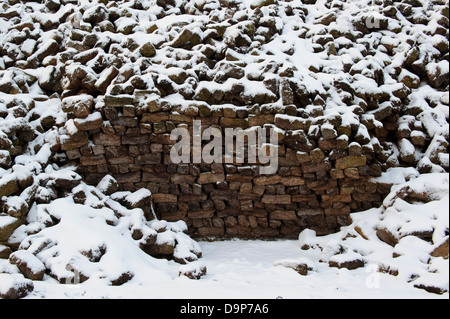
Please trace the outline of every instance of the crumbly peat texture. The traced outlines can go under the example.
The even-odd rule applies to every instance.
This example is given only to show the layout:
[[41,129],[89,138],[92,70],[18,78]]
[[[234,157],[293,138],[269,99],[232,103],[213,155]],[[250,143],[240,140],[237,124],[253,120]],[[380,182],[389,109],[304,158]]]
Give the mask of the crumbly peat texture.
[[[333,232],[349,223],[349,213],[381,205],[391,185],[370,180],[390,167],[411,166],[422,173],[449,171],[448,146],[448,1],[247,1],[187,0],[153,1],[62,1],[3,1],[0,9],[1,31],[0,68],[0,191],[3,215],[17,219],[0,223],[0,238],[4,244],[15,228],[26,221],[27,213],[34,203],[47,203],[68,193],[83,180],[95,186],[105,175],[113,175],[121,191],[151,190],[156,217],[170,221],[185,220],[191,236],[270,237],[295,237],[307,227],[321,234]],[[260,175],[258,163],[172,164],[170,157],[170,132],[177,127],[192,128],[193,120],[201,120],[203,125],[221,129],[266,127],[277,130],[279,166],[275,175]],[[56,171],[65,164],[73,164],[77,171],[59,178],[36,178],[43,172]]]

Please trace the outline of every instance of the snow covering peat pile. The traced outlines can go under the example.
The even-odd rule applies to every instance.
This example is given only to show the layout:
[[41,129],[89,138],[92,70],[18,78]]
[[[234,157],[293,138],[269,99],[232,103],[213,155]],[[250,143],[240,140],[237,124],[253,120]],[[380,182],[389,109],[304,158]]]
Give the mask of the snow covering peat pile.
[[[440,293],[448,291],[448,209],[441,203],[448,203],[449,137],[449,11],[448,0],[288,0],[141,0],[125,1],[49,0],[41,1],[0,0],[0,259],[0,298],[25,297],[33,288],[33,280],[56,280],[61,283],[100,282],[106,285],[121,285],[145,274],[162,275],[176,262],[182,264],[178,274],[198,279],[206,273],[199,245],[188,236],[297,237],[308,254],[334,267],[353,268],[375,263],[380,271],[398,275],[418,287]],[[177,127],[192,129],[194,120],[201,120],[205,127],[242,129],[271,128],[275,131],[280,164],[275,175],[259,176],[257,166],[248,163],[180,165],[170,163],[170,131]],[[337,234],[315,237],[338,230]]]
[[[311,270],[317,272],[327,266],[350,270],[365,267],[367,272],[374,273],[380,272],[394,276],[400,281],[432,293],[441,294],[449,290],[449,192],[449,174],[425,174],[419,175],[414,170],[392,169],[386,174],[391,181],[396,180],[398,184],[392,187],[392,191],[383,202],[383,206],[351,215],[352,223],[335,234],[319,237],[311,230],[304,230],[299,237],[299,245],[303,251],[300,258],[279,261],[275,264],[295,269],[304,276]],[[378,284],[376,279],[372,281],[369,277],[366,284],[373,288]]]

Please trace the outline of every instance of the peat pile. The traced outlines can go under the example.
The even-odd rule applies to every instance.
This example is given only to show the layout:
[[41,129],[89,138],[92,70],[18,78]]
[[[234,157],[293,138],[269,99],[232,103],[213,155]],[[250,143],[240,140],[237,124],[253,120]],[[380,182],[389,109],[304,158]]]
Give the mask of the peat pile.
[[343,227],[339,232],[325,236],[317,236],[313,230],[305,230],[299,236],[299,246],[302,251],[298,259],[282,260],[274,264],[294,269],[301,275],[328,273],[337,268],[357,272],[361,269],[365,274],[365,287],[369,289],[379,288],[382,284],[383,276],[391,276],[396,278],[398,284],[405,284],[437,294],[448,293],[449,285],[448,275],[449,265],[449,220],[448,213],[449,195],[448,191],[449,181],[448,174],[420,174],[413,169],[393,168],[381,178],[387,177],[396,184],[384,201],[382,207],[369,210],[351,215],[352,222],[349,226]]
[[[0,235],[1,253],[6,259],[14,249],[29,250],[31,246],[21,246],[25,239],[57,226],[64,218],[43,208],[63,199],[72,198],[74,205],[86,204],[83,198],[96,197],[101,203],[91,208],[113,210],[116,219],[105,218],[105,224],[115,227],[124,216],[109,204],[109,200],[127,207],[125,198],[151,190],[158,220],[184,221],[187,227],[179,227],[177,232],[200,236],[294,237],[306,227],[326,234],[350,223],[349,213],[381,205],[393,183],[373,179],[392,167],[411,167],[422,173],[440,173],[449,171],[448,0],[369,1],[259,0],[170,0],[102,1],[66,0],[27,1],[9,0],[0,3]],[[194,119],[200,119],[207,127],[252,129],[262,127],[276,129],[280,164],[276,175],[258,176],[258,164],[192,164],[174,165],[170,160],[170,131],[177,127],[191,128]],[[142,201],[140,208],[145,230],[132,231],[135,220],[130,225],[128,234],[139,248],[148,232],[153,232],[150,201]],[[109,174],[117,183],[117,189],[107,194],[81,181],[97,186]],[[51,262],[34,252],[49,274],[58,277],[51,269]],[[176,259],[176,239],[168,255]],[[196,256],[196,249],[186,249]]]

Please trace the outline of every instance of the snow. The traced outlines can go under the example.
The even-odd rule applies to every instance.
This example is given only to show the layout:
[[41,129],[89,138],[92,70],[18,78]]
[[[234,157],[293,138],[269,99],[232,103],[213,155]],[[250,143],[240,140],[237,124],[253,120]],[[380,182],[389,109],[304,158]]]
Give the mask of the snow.
[[[125,237],[113,227],[105,223],[102,211],[113,213],[105,208],[100,210],[85,206],[71,204],[67,198],[55,201],[47,207],[48,213],[61,221],[57,225],[43,230],[29,239],[33,241],[37,238],[47,238],[52,242],[57,244],[36,254],[36,255],[58,279],[74,276],[71,272],[66,269],[66,265],[71,265],[76,269],[83,269],[91,277],[91,281],[104,284],[109,280],[113,280],[120,276],[121,272],[131,271],[133,273],[141,273],[135,270],[144,267],[146,273],[152,277],[164,276],[164,268],[168,261],[154,259],[143,253],[130,238]],[[106,251],[98,263],[90,263],[82,254],[106,245]]]
[[119,287],[113,287],[87,282],[77,285],[57,285],[49,278],[41,282],[34,282],[35,290],[26,298],[92,298],[183,299],[187,298],[192,299],[273,299],[280,297],[287,299],[312,298],[341,298],[420,299],[437,298],[448,299],[446,295],[442,296],[431,294],[415,288],[393,276],[376,272],[373,267],[363,268],[350,271],[331,268],[324,264],[318,262],[315,269],[306,276],[301,276],[294,270],[280,265],[280,261],[293,258],[292,251],[299,251],[298,242],[294,240],[261,241],[232,240],[216,242],[199,242],[203,253],[202,264],[208,268],[208,274],[199,280],[191,280],[184,277],[178,277],[178,273],[172,271],[179,268],[168,262],[165,272],[171,274],[159,277],[144,272],[150,268],[144,266],[140,269],[139,280],[135,279]]
[[150,190],[142,188],[131,194],[126,197],[126,199],[129,203],[134,204],[138,203],[139,202],[144,199],[152,196],[152,194]]
[[31,253],[27,251],[23,250],[18,250],[10,255],[10,258],[18,258],[19,262],[23,262],[25,263],[27,268],[31,270],[33,273],[37,273],[45,270],[45,268],[41,261],[38,259]]
[[406,168],[400,167],[392,167],[394,168],[390,168],[379,177],[374,179],[374,181],[381,183],[387,183],[398,184],[403,183],[408,180],[412,177],[416,177],[419,176],[419,172],[415,169],[411,167]]
[[0,228],[2,228],[10,225],[17,222],[17,218],[11,216],[5,215],[7,216],[0,215]]
[[338,264],[349,262],[356,260],[360,260],[364,262],[364,257],[360,254],[352,251],[341,254],[336,254],[329,258],[329,262],[334,262]]
[[117,183],[114,178],[110,175],[105,175],[96,187],[103,193],[107,193],[105,192],[115,183]]
[[[35,254],[55,278],[47,275],[28,298],[124,297],[155,298],[187,297],[196,298],[325,298],[329,297],[358,298],[362,296],[369,298],[440,298],[413,287],[430,285],[448,291],[448,259],[430,257],[430,253],[448,238],[448,172],[449,161],[448,148],[449,124],[448,93],[421,83],[403,98],[392,98],[392,92],[403,89],[402,81],[420,78],[402,66],[410,51],[416,49],[427,73],[449,74],[449,64],[437,48],[448,39],[438,33],[440,12],[429,12],[429,24],[412,23],[401,14],[388,19],[388,30],[374,30],[366,35],[359,31],[354,42],[340,35],[334,42],[336,53],[314,52],[321,37],[332,30],[343,35],[354,32],[354,20],[384,17],[370,0],[342,2],[342,10],[332,8],[338,17],[326,27],[318,22],[328,1],[318,0],[315,6],[304,5],[298,0],[289,1],[294,19],[287,15],[284,1],[273,9],[265,6],[259,9],[259,23],[273,24],[278,34],[269,41],[263,37],[271,28],[259,26],[253,39],[241,31],[253,27],[247,19],[264,0],[237,0],[231,12],[221,6],[221,1],[193,1],[182,9],[199,14],[180,14],[181,0],[166,12],[152,1],[138,1],[145,10],[137,10],[127,3],[119,3],[107,9],[121,16],[114,19],[116,30],[130,35],[98,31],[101,26],[93,25],[92,33],[99,37],[96,50],[101,52],[103,47],[120,48],[120,74],[134,69],[150,87],[156,87],[153,81],[177,77],[183,69],[196,85],[191,89],[199,93],[204,89],[219,95],[240,85],[243,89],[240,96],[246,103],[261,95],[276,98],[274,92],[256,78],[279,81],[278,73],[290,71],[292,82],[303,85],[310,96],[323,95],[324,106],[311,103],[301,110],[306,117],[277,114],[274,120],[299,125],[308,122],[310,136],[321,130],[336,131],[331,119],[341,118],[341,127],[351,127],[354,132],[340,135],[337,139],[348,141],[352,147],[383,150],[388,166],[399,166],[401,161],[419,163],[414,167],[391,167],[373,181],[394,185],[380,208],[352,215],[352,224],[329,236],[317,236],[313,230],[304,230],[297,240],[196,242],[184,233],[189,226],[183,221],[144,220],[142,209],[122,207],[122,200],[134,205],[152,196],[146,188],[133,192],[118,192],[110,196],[102,195],[112,184],[112,179],[104,178],[95,189],[82,183],[71,191],[87,194],[84,204],[75,203],[72,195],[58,199],[53,188],[55,179],[80,180],[73,167],[61,168],[49,162],[63,139],[78,133],[77,125],[100,119],[101,112],[91,114],[85,119],[69,119],[61,109],[61,99],[57,92],[47,97],[37,83],[31,85],[30,75],[42,82],[50,82],[53,70],[64,70],[68,75],[84,69],[89,80],[95,79],[99,83],[106,79],[109,71],[97,72],[99,60],[64,65],[63,60],[79,51],[73,47],[54,55],[43,56],[74,28],[85,31],[96,10],[104,5],[92,6],[93,1],[81,0],[82,13],[72,4],[66,4],[56,13],[45,12],[44,4],[31,1],[11,6],[20,16],[10,19],[0,18],[0,42],[8,54],[0,58],[0,85],[11,84],[18,94],[0,94],[0,138],[7,150],[0,151],[4,157],[12,149],[10,168],[0,168],[0,187],[16,181],[33,183],[20,193],[2,198],[2,205],[18,208],[31,206],[24,225],[19,226],[7,242],[19,247],[17,255]],[[230,78],[220,84],[212,79],[225,74],[220,67],[209,69],[196,47],[191,50],[170,47],[183,30],[188,30],[205,40],[213,31],[205,26],[220,21],[226,25],[224,42],[233,44],[238,36],[248,40],[253,51],[228,47],[211,38],[208,44],[216,56],[226,55],[242,64],[245,76],[241,79]],[[383,123],[376,118],[399,102],[405,115],[398,120],[399,129],[411,133],[410,137],[426,139],[426,149],[414,145],[406,137],[395,143],[379,141],[361,121],[366,120],[377,129],[383,130]],[[173,257],[193,262],[181,267],[175,262],[150,257],[139,248],[143,241],[133,239],[131,231],[142,232],[143,238],[156,237],[156,244],[176,245]],[[145,71],[137,53],[123,44],[132,39],[139,46],[149,42],[157,47],[156,55]],[[20,281],[13,266],[3,259],[0,263],[0,277],[0,293]],[[178,92],[164,97],[162,101],[175,105],[183,112],[194,104]],[[328,262],[347,262],[356,259],[364,260],[365,266],[353,271],[328,267]],[[347,81],[356,95],[351,103],[343,103],[343,97],[354,94],[333,90],[334,80]],[[31,131],[35,136],[20,154],[16,132],[19,128]],[[398,242],[393,248],[377,237],[377,229],[389,230]],[[67,287],[55,283],[55,279],[73,283],[77,271],[90,278],[85,282]],[[34,22],[34,28],[27,35],[13,26],[19,19]],[[205,266],[209,272],[197,281],[178,276],[189,271],[198,274]],[[360,96],[383,99],[375,109],[370,106],[366,114],[360,114],[368,107]],[[301,276],[291,269],[302,262],[313,268],[306,276]],[[112,289],[109,285],[124,274],[130,277],[128,283]],[[1,214],[0,228],[15,223],[18,219]],[[44,129],[41,120],[50,116],[59,128]],[[214,110],[226,107],[245,110],[247,106],[211,105]],[[283,111],[284,107],[279,101],[264,106]],[[14,115],[18,101],[23,104],[23,116]],[[39,68],[30,69],[23,62],[34,64],[34,60],[42,60]],[[95,108],[102,110],[104,96],[97,96]],[[397,277],[378,272],[382,269],[399,272]],[[50,200],[50,204],[36,204],[33,197]],[[142,105],[159,96],[151,91]],[[64,98],[65,103],[75,103],[81,96]],[[58,25],[58,30],[41,29],[41,25]],[[414,18],[420,18],[422,8],[414,8]],[[207,81],[198,81],[200,71],[205,71]],[[304,19],[296,16],[301,13],[300,8],[309,10]],[[209,16],[200,12],[208,8],[215,11]],[[153,24],[157,28],[148,35],[146,30]],[[2,14],[10,9],[7,3],[0,10]],[[17,60],[23,63],[20,67],[11,62]],[[350,137],[356,137],[360,143],[352,142]],[[430,174],[420,174],[429,167]],[[422,195],[427,197],[426,202],[419,200]],[[264,71],[273,67],[279,71]],[[390,32],[397,27],[401,32]]]

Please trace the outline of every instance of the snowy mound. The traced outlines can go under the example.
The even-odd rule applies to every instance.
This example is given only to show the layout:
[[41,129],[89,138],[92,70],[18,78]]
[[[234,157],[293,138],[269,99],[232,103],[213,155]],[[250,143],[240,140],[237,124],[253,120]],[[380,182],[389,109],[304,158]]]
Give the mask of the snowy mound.
[[[352,214],[352,225],[343,228],[339,233],[321,237],[317,237],[314,231],[306,230],[299,235],[299,242],[304,256],[298,260],[280,261],[279,264],[298,270],[316,267],[318,264],[327,263],[330,267],[345,268],[350,270],[366,266],[369,272],[377,272],[386,273],[396,277],[401,281],[433,293],[440,293],[448,292],[449,286],[449,215],[448,211],[449,203],[449,174],[422,174],[395,185],[389,195],[385,200],[382,208],[369,210],[364,212]],[[393,170],[385,175],[403,175],[398,171]],[[412,173],[403,171],[404,176]],[[396,178],[390,176],[390,181]]]
[[[109,196],[102,194],[97,188],[81,183],[68,196],[54,200],[49,204],[33,204],[27,216],[27,223],[17,228],[9,238],[9,245],[18,245],[18,250],[10,254],[9,262],[0,263],[0,271],[13,274],[20,272],[27,278],[34,280],[46,280],[51,277],[64,284],[77,284],[87,281],[91,284],[114,285],[121,285],[137,277],[144,276],[147,280],[176,273],[176,263],[165,259],[172,259],[186,267],[177,270],[184,275],[189,275],[186,269],[196,272],[202,269],[202,264],[185,265],[190,262],[196,261],[201,255],[200,247],[185,234],[186,226],[182,221],[171,223],[155,219],[148,221],[142,209],[123,206],[113,198],[119,198],[133,204],[147,196],[142,191],[133,193],[116,192]],[[3,296],[9,296],[6,292]]]

